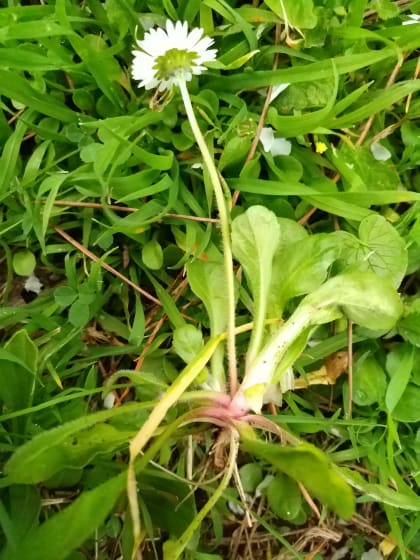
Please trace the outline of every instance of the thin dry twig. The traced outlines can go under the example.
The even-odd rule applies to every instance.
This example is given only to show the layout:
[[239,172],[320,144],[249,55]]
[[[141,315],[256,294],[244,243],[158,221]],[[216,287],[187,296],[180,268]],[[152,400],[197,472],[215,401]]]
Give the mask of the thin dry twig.
[[[416,80],[420,74],[420,55],[417,60],[417,62],[413,77],[413,80]],[[405,113],[408,113],[412,98],[412,92],[408,94],[405,107]]]
[[104,262],[88,249],[59,227],[51,223],[50,225],[58,234],[93,261],[96,262],[100,262],[100,266],[130,286],[136,291],[138,292],[147,299],[160,306],[162,305],[160,301],[148,292],[137,285],[110,265]]
[[304,499],[316,516],[319,520],[321,518],[321,514],[318,507],[317,506],[308,492],[305,487],[302,483],[298,481],[298,485],[301,493]]
[[347,353],[348,361],[347,365],[348,379],[348,402],[347,419],[351,419],[352,417],[353,388],[353,324],[351,320],[349,320],[347,330],[347,347],[348,351]]
[[[351,521],[355,524],[366,529],[372,533],[380,537],[385,540],[385,539],[389,541],[396,546],[398,546],[397,542],[391,535],[387,535],[376,529],[365,520],[361,516],[356,514],[352,517]],[[420,556],[411,550],[405,547],[404,551],[416,560],[420,560]]]
[[[121,206],[113,204],[106,205],[99,203],[64,200],[55,200],[52,205],[59,206],[63,206],[87,208],[100,209],[106,209],[128,213],[138,212],[139,208]],[[209,223],[219,223],[219,219],[215,218],[207,218],[198,216],[170,213],[166,213],[164,217]],[[41,200],[42,204],[46,202],[45,200]]]
[[[249,163],[254,158],[260,137],[261,133],[270,104],[273,87],[274,86],[270,85],[267,90],[267,94],[261,114],[258,123],[256,132],[248,153],[245,162],[245,164]],[[280,41],[281,30],[281,26],[277,23],[275,30],[275,45],[278,45]],[[236,190],[233,194],[232,199],[232,206],[236,206],[235,205],[239,197],[240,191]],[[272,70],[276,70],[278,67],[279,59],[279,55],[280,54],[276,53],[273,63]]]
[[[400,70],[405,58],[405,55],[403,55],[400,60],[398,60],[393,69],[388,79],[384,89],[387,90],[390,86],[394,84],[399,71]],[[367,135],[376,117],[376,113],[372,114],[365,124],[365,125],[357,141],[356,142],[356,146],[361,146],[366,138]]]

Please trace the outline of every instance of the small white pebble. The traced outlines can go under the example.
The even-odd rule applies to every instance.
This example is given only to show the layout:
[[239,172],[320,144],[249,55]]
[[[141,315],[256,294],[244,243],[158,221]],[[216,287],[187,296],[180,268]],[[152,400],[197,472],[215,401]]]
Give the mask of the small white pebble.
[[391,158],[391,154],[389,150],[378,142],[375,142],[371,144],[370,149],[373,156],[377,161],[386,161],[390,159]]
[[347,546],[343,546],[335,551],[331,558],[331,560],[340,560],[345,557],[348,553],[349,552],[349,548]]
[[32,292],[38,295],[41,291],[43,285],[40,281],[35,275],[28,276],[24,284],[24,289],[29,292]]
[[383,557],[381,553],[377,549],[373,548],[371,548],[371,549],[361,555],[361,560],[383,560]]
[[108,409],[112,409],[114,407],[115,401],[115,396],[113,392],[111,392],[107,394],[103,401],[103,404],[104,408]]
[[239,504],[233,501],[228,501],[227,504],[229,509],[235,516],[239,517],[243,517],[245,513],[243,507]]

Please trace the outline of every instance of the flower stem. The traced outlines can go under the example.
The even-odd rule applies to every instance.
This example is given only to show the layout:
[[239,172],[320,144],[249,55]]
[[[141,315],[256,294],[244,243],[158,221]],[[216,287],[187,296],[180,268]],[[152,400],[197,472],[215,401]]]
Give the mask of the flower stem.
[[227,295],[228,300],[227,321],[227,342],[228,362],[229,382],[230,392],[232,396],[236,393],[238,384],[237,379],[236,347],[235,340],[235,288],[232,252],[230,234],[230,218],[222,186],[216,166],[205,141],[195,116],[186,83],[184,78],[180,75],[178,83],[186,112],[193,133],[200,150],[212,184],[220,219],[222,236],[224,261]]
[[141,453],[148,442],[154,435],[161,422],[165,418],[168,411],[180,398],[185,392],[188,387],[195,379],[203,369],[213,354],[223,337],[224,336],[220,335],[209,340],[201,351],[183,370],[154,407],[146,420],[130,443],[130,457],[127,478],[127,491],[132,519],[134,540],[136,546],[140,541],[141,532],[140,523],[140,514],[137,496],[137,483],[135,475],[135,463],[137,456]]
[[213,509],[227,487],[234,473],[238,454],[239,444],[239,439],[235,430],[230,430],[230,437],[229,455],[226,466],[224,475],[220,484],[218,487],[181,536],[175,541],[167,541],[164,545],[164,560],[177,560],[187,546],[196,531],[209,512]]

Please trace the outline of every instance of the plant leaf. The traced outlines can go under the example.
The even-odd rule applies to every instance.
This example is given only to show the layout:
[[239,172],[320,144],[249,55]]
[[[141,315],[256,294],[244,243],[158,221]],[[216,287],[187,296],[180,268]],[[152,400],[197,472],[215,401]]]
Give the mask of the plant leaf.
[[260,348],[264,332],[264,322],[266,314],[268,292],[271,281],[273,257],[280,240],[280,228],[275,214],[263,206],[251,206],[246,212],[233,220],[232,227],[232,247],[233,253],[244,269],[252,294],[254,302],[254,326],[250,344],[247,355],[247,362],[251,364]]
[[330,279],[317,290],[303,299],[301,307],[308,306],[313,306],[311,324],[318,324],[317,314],[322,314],[322,311],[329,307],[335,307],[356,324],[374,330],[391,329],[403,312],[403,306],[398,294],[387,279],[383,278],[372,272],[366,271],[354,271],[339,275]]
[[[222,288],[225,284],[225,275],[223,261],[202,261],[197,259],[186,265],[188,279],[192,290],[202,301],[206,309],[210,322],[210,329],[212,336],[217,336],[225,331],[227,322],[227,317],[226,310],[228,306],[226,290]],[[211,359],[211,370],[212,376],[207,380],[213,389],[222,391],[224,390],[225,378],[223,358],[224,358],[224,349],[221,344],[214,353]]]
[[374,500],[380,502],[387,504],[391,506],[414,511],[420,511],[420,497],[413,495],[403,494],[385,486],[366,482],[360,474],[347,468],[342,468],[341,472],[349,484]]
[[281,316],[285,305],[291,298],[311,292],[319,287],[326,279],[329,267],[338,254],[338,244],[334,237],[327,234],[314,234],[291,244],[276,251],[274,258],[272,280],[270,290],[270,303],[269,307],[271,311]]
[[353,389],[353,401],[360,406],[368,406],[374,403],[382,401],[385,394],[387,384],[385,372],[377,361],[373,356],[364,354],[356,363],[354,368]]
[[287,521],[293,521],[298,515],[302,507],[302,495],[296,482],[288,476],[280,472],[279,472],[270,483],[266,490],[267,500],[269,505],[273,512],[281,518]]
[[[37,370],[38,354],[38,349],[31,339],[30,339],[26,330],[23,329],[18,331],[9,339],[4,348],[4,352],[0,356],[0,368],[1,372],[0,393],[0,400],[5,408],[10,412],[26,408],[31,405],[35,386]],[[27,422],[25,418],[17,418],[13,420],[14,431],[21,433],[25,431],[25,427]],[[19,357],[15,360],[8,360],[7,355],[9,352],[12,357]]]
[[[4,467],[4,472],[7,478],[1,479],[1,485],[6,486],[12,483],[17,484],[36,484],[46,480],[62,469],[71,450],[72,442],[76,441],[75,458],[79,453],[94,454],[101,450],[101,438],[106,434],[100,428],[98,432],[89,432],[95,425],[121,415],[139,411],[147,407],[142,402],[137,404],[93,413],[55,428],[43,432],[35,436],[31,440],[19,447],[6,463]],[[117,439],[117,446],[121,443],[119,435],[114,433]],[[127,440],[127,434],[120,437]],[[89,442],[89,433],[93,435]],[[79,434],[83,434],[79,443]]]
[[[20,560],[24,558],[31,558],[31,560],[63,560],[68,557],[69,553],[82,544],[103,522],[112,510],[125,485],[127,476],[125,472],[102,484],[91,491],[85,492],[70,505],[32,531],[20,541],[16,550],[7,556],[7,560]],[[6,557],[2,556],[2,560],[6,560]]]
[[408,384],[399,401],[394,408],[392,415],[395,420],[408,423],[416,422],[420,422],[420,409],[419,405],[420,399],[420,387],[411,383]]
[[314,10],[314,5],[312,0],[283,0],[283,2],[279,2],[278,0],[265,0],[265,4],[277,15],[283,20],[286,21],[294,27],[302,29],[311,29],[315,27],[317,23],[317,17]]
[[338,233],[339,237],[345,236],[343,247],[342,257],[347,267],[354,265],[360,270],[370,270],[383,277],[388,278],[395,288],[399,286],[406,272],[408,261],[408,255],[404,240],[387,220],[378,214],[371,214],[361,221],[359,227],[359,241],[345,233]]
[[349,486],[328,457],[320,450],[311,444],[303,443],[295,447],[281,447],[280,444],[275,444],[242,437],[241,442],[243,448],[257,457],[266,461],[295,480],[302,483],[308,491],[330,507],[339,515],[346,519],[350,518],[354,511],[354,496]]
[[385,403],[388,411],[392,413],[396,406],[400,401],[409,381],[413,369],[414,359],[414,347],[408,343],[404,343],[396,346],[391,350],[387,356],[386,364],[386,368],[391,377],[385,396]]

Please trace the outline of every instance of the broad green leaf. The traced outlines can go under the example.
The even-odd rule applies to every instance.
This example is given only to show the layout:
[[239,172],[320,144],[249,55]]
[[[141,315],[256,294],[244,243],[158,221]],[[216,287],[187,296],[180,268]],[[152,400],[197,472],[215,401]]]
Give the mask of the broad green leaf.
[[200,329],[191,324],[187,324],[174,330],[173,337],[173,346],[176,353],[188,364],[202,349],[204,345],[203,335]]
[[349,237],[349,234],[339,232],[338,236],[343,238],[342,248],[343,246],[342,257],[347,266],[355,266],[361,270],[371,270],[380,276],[388,279],[397,288],[405,275],[408,263],[408,256],[405,242],[394,227],[384,218],[377,214],[372,214],[361,221],[359,227],[359,241],[354,238]]
[[[288,181],[269,181],[258,179],[241,178],[229,180],[229,183],[233,189],[237,189],[243,192],[261,195],[280,196],[298,196],[313,206],[330,213],[352,220],[360,221],[365,217],[371,213],[371,211],[359,205],[359,200],[355,203],[346,201],[345,194],[351,193],[321,193],[300,183],[291,183]],[[371,204],[375,203],[372,200]]]
[[399,9],[398,5],[394,2],[390,0],[373,0],[372,5],[372,9],[376,10],[380,18],[385,20],[390,19],[396,17],[399,13]]
[[303,484],[308,491],[334,510],[337,514],[346,519],[350,518],[354,511],[354,497],[351,489],[340,474],[338,469],[321,450],[310,444],[306,443],[299,444],[295,447],[283,447],[279,444],[275,444],[241,437],[241,445],[245,450],[270,464],[293,479]]
[[253,313],[254,323],[251,340],[247,356],[247,362],[251,364],[260,348],[264,332],[264,325],[268,300],[268,291],[270,286],[272,274],[272,263],[274,255],[280,240],[280,226],[274,213],[262,206],[252,206],[232,221],[232,249],[235,257],[243,267],[253,297],[254,305]]
[[392,413],[396,406],[402,398],[411,376],[413,368],[414,356],[414,347],[407,343],[403,343],[395,346],[389,353],[386,360],[386,368],[391,378],[386,392],[385,403],[388,411]]
[[[89,441],[89,430],[98,423],[126,414],[134,413],[147,408],[147,403],[137,403],[110,410],[106,410],[90,414],[53,429],[45,431],[35,436],[31,440],[19,447],[6,463],[4,467],[5,478],[0,482],[3,487],[12,484],[37,484],[53,476],[63,465],[62,453],[71,454],[72,441],[76,443],[77,450],[76,455],[84,453],[90,454],[89,447],[91,443],[94,454],[100,451],[101,430],[91,432],[93,436],[92,441]],[[107,432],[112,438],[117,437],[116,444],[121,437],[114,432]],[[79,440],[79,433],[83,434]]]
[[[225,278],[224,265],[222,260],[216,261],[203,261],[196,259],[186,265],[188,279],[192,290],[199,297],[203,303],[209,318],[211,335],[215,336],[225,332],[227,323],[227,316],[226,311],[228,307],[227,294],[224,288],[225,284]],[[209,383],[214,383],[214,390],[223,390],[225,377],[223,357],[224,353],[223,347],[221,345],[213,355],[211,361],[211,370],[213,380],[209,378]]]
[[[390,505],[390,506],[407,510],[416,511],[420,511],[420,497],[401,493],[381,484],[375,484],[366,482],[360,474],[347,468],[341,468],[341,472],[343,476],[351,486],[362,492],[366,496],[374,501]],[[420,395],[416,395],[418,400]]]
[[69,286],[60,286],[54,290],[54,298],[58,305],[66,307],[72,304],[77,298],[78,294],[76,290]]
[[2,85],[2,95],[19,102],[31,109],[38,111],[42,114],[50,116],[64,122],[73,122],[77,120],[78,114],[70,109],[63,103],[59,102],[55,97],[46,95],[35,90],[26,79],[20,76],[14,71],[0,69],[0,82]]
[[234,137],[227,142],[220,158],[219,164],[218,168],[221,173],[225,168],[229,168],[231,166],[239,165],[242,167],[244,163],[251,144],[251,139],[247,137]]
[[282,519],[293,522],[300,512],[302,507],[302,495],[296,482],[288,476],[280,472],[274,478],[266,489],[267,500],[270,507],[273,512]]
[[372,330],[390,329],[394,326],[402,312],[403,306],[395,289],[384,279],[371,272],[351,272],[331,278],[319,288],[304,298],[289,319],[277,329],[244,376],[241,386],[249,407],[256,412],[260,412],[263,402],[263,396],[267,385],[278,380],[273,377],[281,375],[290,364],[289,352],[293,350],[295,343],[300,350],[312,327],[330,322],[344,316],[357,324]]
[[40,525],[19,542],[17,547],[7,558],[2,555],[1,560],[21,560],[26,557],[32,560],[64,560],[68,557],[69,553],[81,545],[104,521],[111,512],[126,483],[126,476],[125,472],[96,487],[93,491],[84,492],[69,505]]
[[146,267],[152,270],[159,270],[163,265],[163,254],[162,247],[156,239],[152,239],[143,246],[142,251],[142,259]]
[[372,190],[396,190],[400,183],[400,178],[392,162],[382,161],[377,161],[369,149],[365,147],[351,147],[344,145],[341,149],[333,151],[333,161],[337,169],[341,174],[344,185],[345,191],[364,192]]
[[250,493],[254,493],[257,487],[261,482],[263,478],[263,472],[261,467],[258,463],[252,462],[244,465],[239,469],[239,473],[242,485],[245,492]]
[[[5,353],[0,355],[0,400],[7,411],[11,412],[26,408],[31,406],[35,388],[38,360],[38,349],[29,336],[26,330],[23,329],[16,332],[9,340],[4,347]],[[13,422],[14,432],[24,432],[27,421],[25,418],[16,418]],[[17,357],[17,360],[10,361],[6,358],[8,353]]]
[[269,300],[271,316],[281,316],[287,301],[294,297],[306,294],[318,288],[326,279],[328,271],[338,252],[338,245],[334,237],[326,234],[315,234],[291,243],[287,246],[282,245],[274,254],[273,269]]
[[[339,78],[334,62],[331,60],[331,72],[334,81],[324,80],[324,89],[326,87],[328,94],[324,102],[321,109],[314,111],[303,111],[302,115],[297,114],[292,116],[286,116],[278,115],[274,106],[270,107],[268,111],[266,120],[267,124],[271,124],[282,136],[290,138],[311,132],[316,131],[319,127],[323,126],[332,113],[338,92]],[[319,105],[320,101],[314,93],[308,93],[313,91],[315,87],[312,82],[309,84],[295,84],[293,88],[300,88],[306,90],[301,103],[312,105],[312,104]],[[300,113],[299,108],[293,109],[296,113]],[[306,89],[302,87],[306,85]]]
[[[412,423],[420,421],[420,409],[419,405],[420,399],[420,386],[408,384],[399,401],[393,410],[392,415],[393,418],[401,422]],[[419,504],[419,510],[420,508],[420,502]]]
[[420,347],[420,298],[416,298],[412,302],[406,303],[403,317],[401,318],[396,327],[400,335],[407,341],[417,347]]
[[353,377],[353,401],[360,406],[368,406],[382,401],[384,397],[387,385],[386,374],[376,359],[370,355],[363,355],[355,362]]
[[304,308],[312,309],[311,324],[316,324],[318,320],[317,314],[321,319],[323,311],[334,307],[355,323],[372,330],[391,329],[402,314],[403,308],[402,303],[397,293],[388,280],[368,271],[353,271],[333,277],[317,290],[304,298],[299,307]]
[[4,548],[2,554],[4,558],[9,558],[20,542],[32,530],[38,525],[38,519],[41,508],[41,500],[39,491],[36,487],[28,485],[14,485],[9,488],[7,500],[10,504],[9,510],[10,528],[9,532],[5,526],[1,527],[7,539],[7,544]]
[[71,306],[69,310],[68,318],[70,323],[76,328],[80,328],[86,325],[90,318],[90,311],[89,306],[78,298]]
[[145,505],[155,528],[159,528],[172,536],[179,537],[193,520],[196,515],[195,501],[188,484],[176,479],[170,474],[163,473],[157,470],[144,469],[137,478],[140,489],[139,494],[139,498]]
[[37,38],[50,37],[58,34],[59,36],[69,34],[69,30],[48,19],[43,20],[22,22],[18,23],[14,22],[11,25],[5,26],[0,30],[0,42],[3,43],[15,39],[33,39]]
[[[173,346],[175,351],[184,361],[187,364],[194,360],[194,359],[203,348],[204,344],[203,335],[200,329],[191,324],[187,324],[174,330],[173,335]],[[196,380],[197,385],[204,384],[208,378],[208,368],[206,367]]]
[[265,4],[279,17],[286,23],[294,27],[301,29],[311,29],[315,27],[317,23],[317,17],[314,8],[313,0],[284,0],[280,2],[277,0],[265,0]]
[[28,250],[20,251],[14,254],[13,259],[13,268],[16,274],[23,276],[30,276],[33,274],[36,264],[36,259],[33,253]]
[[[35,481],[45,481],[68,468],[80,469],[90,463],[95,456],[113,452],[120,448],[128,446],[128,442],[135,432],[120,431],[110,425],[104,424],[97,424],[76,434],[72,434],[59,443],[54,443],[42,453],[38,453],[31,472],[24,475],[21,471],[23,465],[12,458],[7,464],[6,472],[10,472],[10,475],[14,481],[19,482],[25,479]],[[15,465],[15,469],[9,471],[10,463]]]
[[420,85],[415,80],[411,81],[400,82],[379,92],[373,99],[363,104],[358,108],[333,119],[328,120],[323,124],[327,128],[333,128],[335,129],[352,126],[361,120],[367,118],[373,114],[376,114],[385,109],[391,104],[395,103],[407,96],[416,92],[420,89]]

